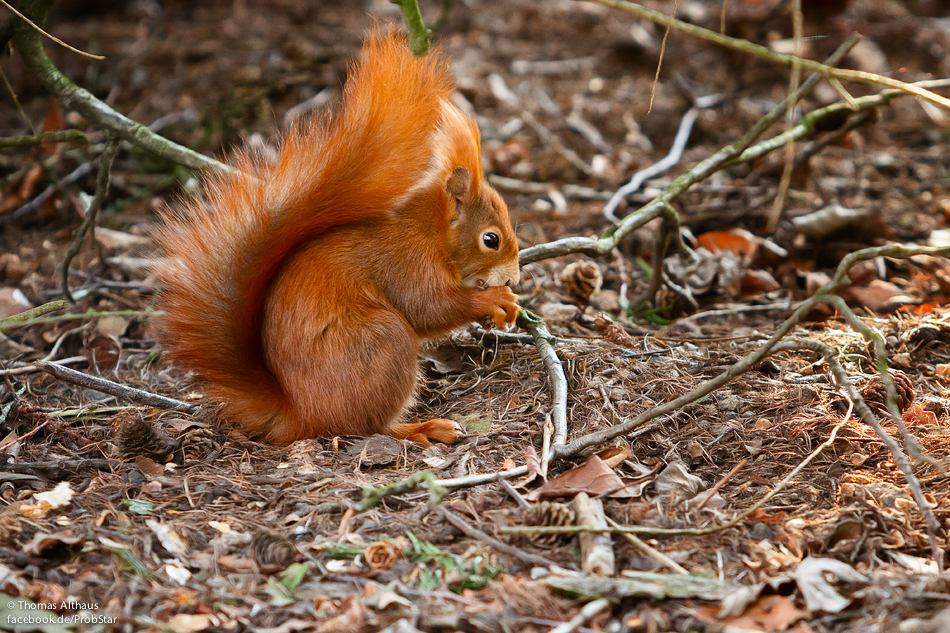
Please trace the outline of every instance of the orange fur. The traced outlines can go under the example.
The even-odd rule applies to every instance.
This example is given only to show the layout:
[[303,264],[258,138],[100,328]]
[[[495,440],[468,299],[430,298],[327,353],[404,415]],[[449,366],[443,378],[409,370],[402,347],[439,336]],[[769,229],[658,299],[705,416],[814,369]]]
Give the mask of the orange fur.
[[[416,357],[420,338],[441,334],[485,316],[498,325],[513,322],[517,309],[508,285],[518,281],[517,244],[503,200],[484,180],[475,123],[450,103],[453,84],[444,60],[436,55],[414,59],[399,34],[376,32],[365,44],[360,61],[352,70],[337,115],[290,132],[276,162],[270,166],[245,154],[237,159],[238,176],[208,178],[204,196],[166,214],[157,235],[169,259],[163,275],[161,338],[172,359],[204,380],[209,394],[223,402],[225,417],[249,434],[282,444],[306,437],[383,432],[412,439],[455,439],[455,430],[443,419],[415,425],[396,424],[413,396],[416,380]],[[486,232],[497,235],[499,247],[486,248]]]

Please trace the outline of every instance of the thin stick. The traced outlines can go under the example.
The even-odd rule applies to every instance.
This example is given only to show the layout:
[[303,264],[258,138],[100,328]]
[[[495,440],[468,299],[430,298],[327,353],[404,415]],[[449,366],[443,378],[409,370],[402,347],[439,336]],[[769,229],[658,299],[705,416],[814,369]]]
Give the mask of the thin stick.
[[555,563],[543,557],[532,554],[506,544],[482,531],[470,525],[455,513],[440,505],[433,507],[435,511],[449,523],[469,537],[487,543],[494,549],[532,565],[550,567],[555,565]]
[[15,438],[5,444],[0,445],[0,452],[5,451],[10,447],[27,438],[33,435],[43,428],[51,424],[52,418],[47,418],[47,419],[23,435]]
[[0,0],[3,5],[41,34],[67,49],[80,55],[91,59],[100,60],[105,60],[104,56],[97,55],[85,52],[75,48],[61,40],[50,34],[37,25],[4,0]]
[[722,102],[722,95],[710,95],[697,98],[681,119],[678,130],[668,154],[661,160],[633,174],[628,182],[616,191],[605,206],[602,212],[605,218],[614,223],[619,221],[614,212],[619,205],[626,197],[638,190],[644,182],[663,173],[677,164],[681,159],[693,127],[701,110],[712,107]]
[[610,601],[604,597],[587,603],[576,616],[569,621],[554,628],[548,633],[573,633],[599,613],[604,610],[610,607]]
[[[667,26],[661,44],[657,66],[653,83],[647,113],[652,112],[652,108],[658,83],[666,48],[667,41],[671,30],[670,26]],[[671,13],[671,17],[675,16],[678,4],[678,0],[674,0],[673,8]]]
[[112,165],[121,143],[117,137],[113,137],[107,142],[100,159],[99,169],[97,175],[95,193],[72,243],[67,251],[63,261],[61,282],[62,290],[67,299],[71,303],[75,303],[69,284],[69,265],[81,248],[89,229],[95,225],[96,218],[108,192]]
[[[636,547],[647,556],[677,574],[682,575],[689,575],[689,571],[658,550],[652,547],[635,535],[624,533],[621,536]],[[613,527],[621,527],[618,523],[609,517],[606,517],[607,522]]]
[[797,63],[804,69],[821,73],[824,77],[855,81],[868,84],[876,84],[918,96],[950,110],[950,100],[917,85],[911,84],[873,73],[831,67],[821,63],[787,54],[779,53],[768,48],[748,41],[729,37],[670,17],[660,12],[649,9],[625,0],[587,0],[587,1],[622,10],[664,26],[668,26],[698,38],[706,40],[729,49],[754,55],[763,59],[790,67]]
[[44,361],[36,361],[34,365],[57,378],[66,382],[105,393],[156,408],[175,410],[189,413],[197,410],[197,406],[174,399],[123,385],[104,379],[63,367],[57,364]]
[[38,306],[17,314],[1,319],[0,320],[0,332],[4,332],[26,326],[34,323],[37,318],[55,311],[61,310],[68,307],[67,301],[58,300]]
[[4,137],[0,137],[0,148],[11,147],[31,146],[49,142],[62,142],[84,144],[88,144],[88,138],[85,133],[79,130],[71,129],[62,130],[22,136]]
[[567,437],[567,383],[562,364],[555,351],[552,343],[556,340],[549,332],[543,320],[539,317],[524,309],[520,309],[517,318],[518,325],[530,333],[551,379],[552,395],[552,405],[551,418],[555,428],[551,451],[555,452],[561,449],[565,445]]
[[[795,140],[790,138],[785,146],[785,163],[768,222],[765,229],[769,234],[775,231],[782,214],[790,185],[792,173],[795,163]],[[798,91],[801,69],[799,61],[803,55],[803,19],[801,7],[801,0],[793,0],[792,6],[793,28],[796,60],[792,65],[789,88],[789,95],[795,95]],[[789,98],[786,113],[786,128],[793,128],[796,101]]]
[[696,510],[702,509],[711,498],[730,480],[743,468],[748,464],[748,458],[743,458],[723,477],[710,489],[703,493],[704,498],[700,504],[696,506]]
[[45,324],[73,320],[88,320],[98,318],[114,316],[117,317],[130,317],[135,318],[141,321],[153,317],[164,316],[164,311],[147,309],[143,310],[129,310],[99,311],[90,309],[83,313],[73,313],[35,318],[24,324],[25,325]]

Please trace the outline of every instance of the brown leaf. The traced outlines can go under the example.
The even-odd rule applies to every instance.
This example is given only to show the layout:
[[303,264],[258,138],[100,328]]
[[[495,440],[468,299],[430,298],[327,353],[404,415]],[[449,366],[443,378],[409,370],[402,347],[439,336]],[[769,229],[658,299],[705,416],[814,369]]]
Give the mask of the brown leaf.
[[747,270],[743,275],[741,286],[742,294],[757,294],[771,292],[780,288],[780,284],[775,279],[768,271],[762,270]]
[[774,631],[788,631],[793,624],[805,617],[806,613],[796,606],[794,597],[777,595],[767,595],[760,598],[750,606],[740,616],[725,618],[717,618],[716,613],[717,607],[711,606],[703,607],[701,611],[702,618],[708,622],[718,622],[738,630],[767,632]]
[[141,472],[149,477],[156,478],[161,477],[164,473],[164,468],[149,457],[142,455],[137,455],[134,460],[136,466]]
[[545,499],[569,496],[573,496],[580,492],[585,492],[592,496],[608,493],[610,497],[627,498],[634,496],[630,491],[626,490],[626,486],[619,476],[597,456],[593,456],[582,465],[572,469],[547,482],[528,496],[532,500]]
[[621,447],[609,447],[597,453],[597,456],[601,458],[608,467],[613,468],[632,456],[634,451],[628,446],[625,445]]
[[875,278],[865,287],[852,286],[842,289],[841,294],[846,300],[858,303],[862,306],[876,313],[881,314],[889,313],[904,305],[917,303],[915,298],[907,295],[904,290],[892,283]]

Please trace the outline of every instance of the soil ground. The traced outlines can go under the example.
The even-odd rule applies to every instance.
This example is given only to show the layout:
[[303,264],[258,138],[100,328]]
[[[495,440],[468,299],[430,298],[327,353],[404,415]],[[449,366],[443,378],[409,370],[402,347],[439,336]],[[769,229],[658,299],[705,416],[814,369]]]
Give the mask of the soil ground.
[[[926,523],[889,448],[854,414],[822,358],[812,352],[782,351],[703,398],[592,450],[550,463],[548,490],[535,475],[454,490],[435,509],[425,488],[390,497],[365,513],[352,512],[364,489],[391,484],[426,469],[441,480],[537,464],[553,403],[549,375],[529,336],[486,336],[475,327],[427,345],[420,357],[423,379],[411,417],[453,417],[469,431],[457,444],[424,448],[383,437],[312,439],[278,449],[219,426],[196,381],[165,361],[146,317],[158,289],[149,268],[157,256],[149,234],[157,209],[201,185],[188,170],[126,145],[119,153],[97,235],[71,263],[70,282],[78,301],[68,313],[111,312],[111,316],[48,320],[0,338],[0,416],[4,465],[0,470],[0,591],[11,598],[0,629],[30,630],[8,618],[34,613],[37,602],[60,614],[90,616],[79,630],[466,631],[546,631],[575,617],[590,599],[606,594],[612,601],[572,631],[950,631],[935,615],[950,599],[946,576],[935,571]],[[645,308],[658,226],[649,223],[599,260],[574,255],[527,264],[518,291],[523,306],[545,316],[567,379],[569,440],[621,423],[695,389],[764,343],[850,251],[892,242],[943,245],[950,215],[946,112],[901,96],[851,132],[836,134],[841,120],[802,143],[779,228],[765,232],[784,162],[782,151],[718,172],[677,199],[674,208],[705,266],[660,292],[660,307]],[[589,2],[457,2],[435,34],[482,129],[485,166],[508,202],[522,248],[570,236],[600,235],[609,225],[602,212],[605,200],[635,172],[663,158],[695,97],[719,93],[723,102],[701,111],[681,161],[622,203],[617,215],[630,213],[696,163],[737,140],[788,93],[787,69],[673,32],[654,88],[664,29]],[[47,42],[46,51],[65,74],[121,112],[188,147],[223,159],[237,147],[274,142],[288,114],[322,110],[338,101],[347,66],[375,19],[399,19],[390,3],[260,1],[140,2],[59,2],[47,25],[53,36],[107,59],[94,62]],[[0,100],[0,137],[74,126],[89,132],[90,144],[5,149],[0,156],[0,309],[13,314],[17,289],[33,306],[62,297],[60,265],[80,220],[80,192],[92,193],[104,135],[53,105],[13,52],[1,60],[15,99]],[[933,536],[947,564],[950,344],[945,304],[950,296],[950,267],[943,258],[876,258],[861,266],[844,296],[867,324],[882,333],[891,366],[899,369],[902,417],[921,448],[913,468],[939,525]],[[950,10],[935,0],[804,2],[805,55],[822,61],[853,31],[866,36],[841,65],[909,81],[950,77]],[[511,535],[504,527],[569,524],[569,500],[579,489],[601,496],[606,516],[621,525],[655,529],[638,545],[617,534],[609,541],[618,578],[651,571],[674,579],[677,569],[719,581],[740,608],[720,610],[722,594],[600,588],[584,574],[586,597],[548,586],[580,575],[587,549],[578,539]],[[810,312],[789,335],[828,344],[870,404],[883,400],[867,340],[831,309]],[[86,373],[204,406],[195,416],[132,404],[21,367],[48,355]],[[725,33],[787,51],[793,29],[787,2],[745,0],[725,5]],[[795,574],[802,560],[834,560],[861,574],[836,584]],[[809,233],[791,221],[837,205],[859,218]],[[677,16],[719,31],[721,2],[681,2]],[[701,535],[662,535],[661,529],[719,527],[779,486],[778,493],[735,526]],[[599,475],[580,469],[595,452],[627,488],[597,488]],[[45,509],[33,496],[65,483],[74,495],[66,505]],[[804,113],[841,99],[824,81],[801,104]],[[873,94],[875,86],[845,83],[852,95]],[[902,438],[896,422],[878,413],[891,437]],[[424,2],[426,20],[435,21],[440,7]],[[617,327],[597,327],[599,313],[608,313]],[[717,491],[701,504],[694,495],[715,486]],[[24,207],[50,187],[46,201]],[[817,603],[808,587],[827,590]],[[647,3],[668,14],[672,3]]]

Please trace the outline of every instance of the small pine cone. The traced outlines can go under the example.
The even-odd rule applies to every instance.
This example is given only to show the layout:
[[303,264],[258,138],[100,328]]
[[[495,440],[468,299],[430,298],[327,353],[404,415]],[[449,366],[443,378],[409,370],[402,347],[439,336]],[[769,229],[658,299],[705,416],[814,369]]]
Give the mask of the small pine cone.
[[200,461],[204,461],[207,457],[213,453],[221,450],[222,446],[215,431],[213,429],[202,427],[194,427],[184,432],[181,436],[179,440],[185,463]]
[[125,461],[131,461],[140,456],[145,456],[159,463],[166,463],[173,460],[176,452],[179,448],[178,442],[170,438],[150,421],[135,414],[120,421],[117,431],[116,447],[119,457]]
[[[522,517],[526,526],[540,526],[551,527],[570,526],[575,524],[575,510],[570,506],[560,503],[544,501],[537,504],[525,510]],[[533,534],[528,537],[534,543],[545,546],[554,546],[568,542],[574,536],[570,534]]]
[[604,339],[619,346],[631,349],[637,348],[637,342],[627,333],[604,314],[599,314],[594,320],[594,325]]
[[[861,388],[860,392],[866,403],[871,409],[881,413],[887,413],[887,398],[886,391],[882,377],[877,373]],[[911,406],[915,398],[912,380],[904,373],[895,369],[890,369],[890,374],[894,382],[898,398],[898,409],[902,412]]]
[[260,567],[276,567],[283,569],[295,561],[299,553],[291,540],[283,536],[266,530],[258,530],[254,535],[251,542],[251,547],[254,558]]
[[601,289],[603,282],[603,275],[598,265],[590,261],[578,261],[570,264],[564,268],[560,275],[560,280],[571,295],[586,302],[593,293]]

